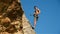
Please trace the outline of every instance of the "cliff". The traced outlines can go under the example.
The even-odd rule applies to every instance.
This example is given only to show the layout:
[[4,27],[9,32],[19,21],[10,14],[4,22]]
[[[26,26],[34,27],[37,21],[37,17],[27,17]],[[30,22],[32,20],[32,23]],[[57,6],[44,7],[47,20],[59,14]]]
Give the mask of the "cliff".
[[0,0],[0,34],[36,34],[32,28],[32,27],[29,22],[25,15],[23,10],[21,6],[21,4],[19,0]]

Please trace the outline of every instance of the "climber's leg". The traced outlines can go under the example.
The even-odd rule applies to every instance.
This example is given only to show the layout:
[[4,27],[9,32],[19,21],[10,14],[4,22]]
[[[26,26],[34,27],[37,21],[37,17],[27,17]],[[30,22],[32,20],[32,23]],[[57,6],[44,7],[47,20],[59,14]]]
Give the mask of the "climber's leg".
[[36,25],[36,18],[34,18],[34,29]]
[[36,18],[37,20],[36,16],[37,18],[36,14],[32,15],[34,16],[34,29],[36,25]]

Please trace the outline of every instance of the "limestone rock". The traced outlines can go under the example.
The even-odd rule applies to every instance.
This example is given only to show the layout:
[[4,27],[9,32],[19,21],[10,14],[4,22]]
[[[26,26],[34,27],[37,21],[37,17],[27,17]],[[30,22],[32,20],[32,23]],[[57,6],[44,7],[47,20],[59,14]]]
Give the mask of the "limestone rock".
[[36,34],[34,30],[33,30],[31,25],[30,24],[30,23],[26,17],[23,10],[21,6],[20,0],[0,0],[0,34]]
[[32,27],[29,22],[25,15],[26,14],[23,14],[22,21],[23,28],[24,34],[36,34],[32,28]]

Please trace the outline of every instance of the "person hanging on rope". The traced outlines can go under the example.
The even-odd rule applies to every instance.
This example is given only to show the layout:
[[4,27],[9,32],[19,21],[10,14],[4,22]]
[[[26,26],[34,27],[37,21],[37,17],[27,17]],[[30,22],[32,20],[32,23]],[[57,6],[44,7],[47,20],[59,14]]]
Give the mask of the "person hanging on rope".
[[34,6],[35,11],[34,12],[33,17],[34,15],[34,29],[36,25],[36,21],[38,21],[38,15],[40,14],[40,10],[36,7],[38,6]]

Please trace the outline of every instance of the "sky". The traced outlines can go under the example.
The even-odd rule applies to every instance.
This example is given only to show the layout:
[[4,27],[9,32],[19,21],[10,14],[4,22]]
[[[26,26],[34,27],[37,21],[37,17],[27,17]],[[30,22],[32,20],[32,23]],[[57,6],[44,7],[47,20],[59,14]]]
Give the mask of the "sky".
[[36,27],[34,30],[35,30],[36,34],[60,34],[60,0],[21,0],[21,4],[27,18],[30,22],[33,27],[34,19],[34,17],[32,16],[34,12],[34,6],[36,6],[40,9],[41,13],[39,14],[39,18],[37,22]]

